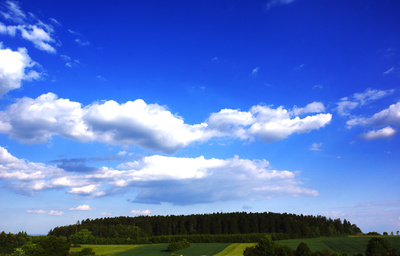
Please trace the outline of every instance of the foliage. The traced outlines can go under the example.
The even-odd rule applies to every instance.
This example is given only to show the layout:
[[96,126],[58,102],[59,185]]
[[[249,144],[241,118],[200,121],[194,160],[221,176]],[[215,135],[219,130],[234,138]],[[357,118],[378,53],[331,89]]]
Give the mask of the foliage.
[[92,248],[83,248],[81,252],[79,254],[80,256],[87,255],[95,255],[95,251],[94,253]]
[[82,229],[82,230],[74,234],[69,237],[69,241],[74,244],[88,244],[93,242],[95,238],[92,234],[88,229]]
[[383,255],[391,253],[392,251],[391,245],[387,239],[378,237],[375,237],[370,239],[367,245],[366,254],[366,256],[370,256]]
[[190,243],[185,239],[183,239],[183,240],[175,242],[170,243],[167,248],[167,251],[171,252],[174,251],[184,249],[190,247]]
[[255,246],[246,248],[244,252],[243,253],[244,256],[294,256],[294,251],[290,247],[286,246],[279,245],[274,242],[273,241],[270,236],[265,236],[265,237],[261,239],[259,243]]
[[65,237],[46,236],[41,239],[34,250],[33,250],[32,254],[28,254],[26,255],[37,256],[65,256],[69,254],[70,246],[70,244]]
[[311,250],[306,243],[302,242],[298,245],[298,246],[295,252],[295,256],[312,256],[312,252]]
[[28,237],[26,232],[20,232],[17,234],[8,233],[8,234],[3,231],[0,234],[0,254],[9,254],[13,253],[15,249],[24,245]]
[[[234,235],[249,234],[282,234],[281,237],[276,237],[272,240],[339,235],[355,234],[362,231],[355,224],[351,224],[350,221],[337,219],[333,220],[322,216],[312,216],[289,214],[285,213],[281,214],[268,212],[262,213],[255,213],[238,212],[234,213],[222,213],[189,215],[150,216],[126,217],[104,218],[90,220],[90,219],[79,221],[74,225],[57,227],[49,231],[49,235],[68,237],[71,242],[77,240],[88,240],[84,243],[105,244],[116,244],[153,243],[161,241],[169,243],[170,241],[161,240],[166,237],[173,236],[181,236],[191,242],[186,236],[190,236],[198,242],[205,242],[209,239],[212,239],[207,242],[256,242],[260,238],[239,241],[238,237],[233,237]],[[218,241],[207,235],[232,235],[232,237],[224,237],[229,240]],[[75,235],[83,230],[87,238],[82,238],[81,234]],[[197,235],[203,235],[204,240],[197,240],[201,237],[194,237]],[[91,232],[92,236],[87,232]]]

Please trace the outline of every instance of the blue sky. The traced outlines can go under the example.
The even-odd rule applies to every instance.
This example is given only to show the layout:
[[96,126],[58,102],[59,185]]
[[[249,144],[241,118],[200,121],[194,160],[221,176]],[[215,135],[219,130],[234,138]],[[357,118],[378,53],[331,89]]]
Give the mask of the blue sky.
[[7,232],[26,231],[31,234],[46,234],[52,227],[71,224],[83,219],[120,216],[184,214],[245,211],[252,212],[273,212],[320,215],[350,220],[364,231],[396,231],[400,229],[400,150],[399,146],[400,112],[400,36],[400,1],[265,0],[261,1],[58,1],[7,1],[0,2],[0,227]]

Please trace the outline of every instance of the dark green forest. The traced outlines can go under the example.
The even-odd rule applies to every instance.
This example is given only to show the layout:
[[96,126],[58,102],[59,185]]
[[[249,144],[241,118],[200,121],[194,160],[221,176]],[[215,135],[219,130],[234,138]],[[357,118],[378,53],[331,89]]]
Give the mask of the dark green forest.
[[339,235],[346,235],[360,233],[361,231],[356,225],[344,220],[327,218],[323,216],[299,215],[283,213],[283,214],[269,212],[257,213],[236,212],[234,213],[217,213],[211,214],[154,216],[122,217],[91,219],[82,220],[73,225],[57,227],[49,231],[49,235],[67,237],[70,242],[77,243],[109,244],[118,243],[150,243],[169,242],[186,239],[190,242],[256,242],[265,234],[270,234],[273,240]]

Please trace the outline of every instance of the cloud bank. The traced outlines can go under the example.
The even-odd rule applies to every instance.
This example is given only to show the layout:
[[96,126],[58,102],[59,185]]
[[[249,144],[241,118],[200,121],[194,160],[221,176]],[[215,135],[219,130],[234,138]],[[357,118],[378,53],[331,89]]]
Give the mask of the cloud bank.
[[[26,97],[17,100],[4,111],[0,111],[0,133],[9,134],[10,138],[16,139],[24,143],[45,143],[55,135],[82,142],[96,141],[103,143],[118,145],[134,145],[157,152],[171,154],[195,142],[205,142],[213,138],[239,139],[252,141],[257,138],[267,143],[282,140],[295,133],[307,133],[322,128],[331,121],[332,115],[321,113],[300,118],[282,107],[275,108],[259,105],[254,106],[248,111],[225,109],[213,114],[203,123],[191,125],[184,122],[183,118],[173,114],[164,106],[156,104],[148,104],[140,99],[120,104],[114,101],[97,102],[83,107],[81,103],[71,101],[67,99],[59,99],[54,93],[48,93],[40,96],[35,99]],[[325,110],[318,104],[311,104],[312,107],[297,109],[297,112],[305,113]]]
[[[40,163],[35,163],[14,157],[4,148],[0,146],[0,179],[6,182],[7,186],[17,192],[30,194],[53,189],[65,190],[69,193],[83,196],[94,197],[111,195],[117,193],[129,193],[135,195],[131,201],[145,203],[156,203],[167,202],[179,205],[184,205],[219,201],[248,199],[257,200],[288,196],[292,197],[317,196],[318,192],[312,189],[304,188],[298,178],[298,173],[287,171],[272,170],[267,160],[253,160],[241,159],[237,156],[230,159],[207,159],[203,157],[191,158],[183,158],[162,156],[158,155],[148,156],[136,161],[123,163],[115,169],[107,167],[103,167],[90,173],[68,172],[55,166],[51,166]],[[89,205],[81,205],[69,210],[92,210]]]

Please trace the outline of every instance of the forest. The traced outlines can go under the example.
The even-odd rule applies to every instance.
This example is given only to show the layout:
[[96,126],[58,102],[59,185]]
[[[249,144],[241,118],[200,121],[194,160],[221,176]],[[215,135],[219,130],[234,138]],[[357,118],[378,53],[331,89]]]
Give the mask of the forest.
[[362,232],[357,226],[345,220],[327,218],[323,216],[302,215],[274,213],[270,212],[258,213],[236,212],[234,213],[222,213],[183,215],[153,216],[121,217],[90,219],[79,221],[75,224],[66,226],[57,227],[49,231],[48,235],[66,237],[73,243],[111,244],[116,243],[122,244],[170,242],[184,238],[190,242],[257,242],[263,235],[268,234],[275,240],[315,237],[323,236],[356,234]]

